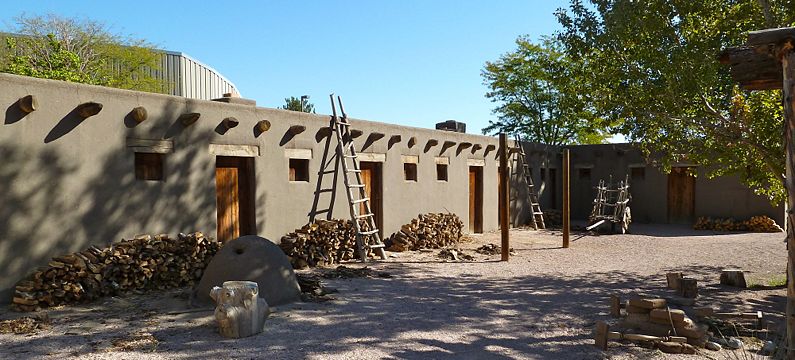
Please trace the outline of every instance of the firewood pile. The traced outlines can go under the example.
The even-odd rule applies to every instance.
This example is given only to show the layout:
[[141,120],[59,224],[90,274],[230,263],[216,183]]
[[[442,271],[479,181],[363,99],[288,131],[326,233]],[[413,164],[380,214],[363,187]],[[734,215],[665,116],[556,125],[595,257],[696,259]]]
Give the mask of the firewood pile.
[[783,230],[780,226],[776,224],[774,220],[766,216],[753,216],[748,220],[740,221],[730,218],[721,218],[699,217],[694,226],[694,230],[732,231],[768,232],[783,232]]
[[190,234],[179,234],[175,239],[166,234],[153,236],[149,235],[140,235],[130,240],[123,240],[101,249],[93,246],[83,251],[52,258],[47,267],[40,268],[16,285],[12,306],[18,311],[35,311],[41,308],[66,304],[85,303],[103,296],[138,290],[155,290],[192,285],[200,279],[205,268],[222,244],[204,236],[200,231]]
[[462,235],[463,223],[457,215],[450,213],[429,213],[425,214],[421,214],[416,218],[412,219],[410,223],[403,225],[399,231],[391,235],[387,245],[389,251],[402,252],[402,251],[437,248],[442,248],[456,244],[461,240]]
[[[302,269],[310,267],[338,264],[344,261],[358,259],[356,244],[356,230],[351,220],[333,219],[331,220],[318,220],[282,237],[279,246],[289,259],[294,269]],[[362,231],[370,230],[366,222],[362,221]],[[368,236],[363,236],[363,241],[368,242]],[[372,251],[368,250],[368,256],[372,256]]]

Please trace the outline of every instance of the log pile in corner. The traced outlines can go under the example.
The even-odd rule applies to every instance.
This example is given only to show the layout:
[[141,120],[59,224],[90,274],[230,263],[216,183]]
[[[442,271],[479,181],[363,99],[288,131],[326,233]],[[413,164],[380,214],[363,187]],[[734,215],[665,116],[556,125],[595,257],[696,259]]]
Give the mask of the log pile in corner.
[[176,239],[166,234],[153,236],[147,235],[140,235],[130,240],[123,240],[101,249],[93,246],[83,251],[52,258],[47,267],[40,268],[25,279],[17,283],[12,306],[19,311],[35,311],[41,308],[66,304],[84,303],[101,297],[128,291],[162,289],[191,285],[200,279],[205,268],[222,244],[204,236],[200,231],[190,234],[179,234]]
[[783,232],[784,230],[772,219],[763,215],[761,216],[753,216],[748,220],[740,221],[730,218],[725,219],[721,218],[699,217],[693,227],[696,230],[732,231],[768,232]]
[[449,213],[430,213],[419,215],[408,224],[403,225],[399,231],[391,235],[387,245],[387,250],[399,252],[410,250],[416,250],[426,248],[441,248],[456,244],[460,241],[462,235],[463,223],[456,214]]
[[[323,265],[331,265],[358,258],[356,246],[356,231],[352,221],[339,219],[325,220],[320,219],[282,237],[279,246],[289,259],[294,269],[301,269]],[[362,231],[370,230],[366,222],[362,221]],[[364,236],[364,242],[368,241],[368,236]],[[372,252],[368,250],[368,257]]]

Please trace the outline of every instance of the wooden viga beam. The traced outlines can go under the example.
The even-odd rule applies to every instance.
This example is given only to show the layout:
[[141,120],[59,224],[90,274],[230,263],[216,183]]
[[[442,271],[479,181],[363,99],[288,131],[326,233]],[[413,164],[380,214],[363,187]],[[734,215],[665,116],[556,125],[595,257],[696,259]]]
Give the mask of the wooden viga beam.
[[87,102],[81,104],[76,107],[76,111],[77,115],[83,119],[86,119],[97,114],[102,110],[103,106],[101,103],[91,102]]
[[148,113],[145,107],[141,106],[140,106],[133,108],[130,113],[130,115],[135,122],[139,124],[146,120],[148,117]]
[[201,114],[199,113],[185,113],[181,115],[180,115],[178,119],[179,122],[185,127],[187,127],[193,124],[200,118]]
[[36,97],[33,95],[26,95],[18,100],[18,106],[21,111],[27,114],[35,111],[38,107],[38,103]]
[[221,123],[222,127],[223,127],[228,130],[235,127],[239,125],[239,121],[236,118],[232,117],[228,117],[224,119],[223,119]]
[[757,51],[760,49],[749,47],[737,47],[724,50],[719,56],[719,61],[723,64],[729,66],[732,79],[740,85],[743,89],[750,90],[762,90],[781,89],[783,84],[782,69],[781,63],[770,53]]

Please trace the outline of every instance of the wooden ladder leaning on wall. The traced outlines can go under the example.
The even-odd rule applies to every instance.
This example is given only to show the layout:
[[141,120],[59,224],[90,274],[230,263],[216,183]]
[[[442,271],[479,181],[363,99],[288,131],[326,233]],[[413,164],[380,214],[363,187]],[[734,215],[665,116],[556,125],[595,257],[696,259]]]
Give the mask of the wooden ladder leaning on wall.
[[519,168],[521,167],[523,176],[528,187],[527,196],[527,200],[531,208],[531,222],[535,230],[541,229],[545,229],[545,225],[543,213],[539,201],[538,195],[535,189],[529,164],[527,162],[525,153],[523,149],[521,136],[517,133],[515,136],[515,147],[517,155],[514,159],[516,163],[514,167],[514,174],[517,174]]
[[[352,137],[350,133],[350,126],[340,97],[336,97],[342,117],[338,117],[334,97],[331,93],[332,118],[329,125],[329,130],[321,165],[318,175],[317,186],[312,210],[310,214],[310,222],[314,222],[318,214],[327,213],[326,218],[330,220],[333,210],[338,172],[340,165],[342,169],[342,175],[346,189],[351,219],[356,232],[356,244],[359,257],[362,262],[367,261],[367,251],[373,249],[381,259],[386,259],[385,246],[380,236],[379,230],[375,221],[375,216],[371,209],[370,200],[367,196],[365,186],[362,181],[361,170]],[[331,198],[328,208],[318,210],[319,196],[324,193],[330,193]],[[322,188],[323,176],[334,174],[331,188]],[[335,153],[329,157],[330,144],[332,133],[336,135],[337,142]],[[332,160],[334,164],[332,169]]]

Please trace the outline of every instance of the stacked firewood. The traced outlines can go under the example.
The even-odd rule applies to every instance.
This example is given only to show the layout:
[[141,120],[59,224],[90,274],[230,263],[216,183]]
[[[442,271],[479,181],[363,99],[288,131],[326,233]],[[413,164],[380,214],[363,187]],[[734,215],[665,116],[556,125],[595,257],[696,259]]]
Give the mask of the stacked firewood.
[[432,248],[441,248],[456,244],[460,241],[462,235],[463,223],[456,214],[446,213],[430,213],[419,215],[408,224],[403,225],[399,231],[390,236],[388,251],[402,251]]
[[783,232],[783,230],[780,226],[776,224],[774,220],[766,216],[753,216],[748,220],[740,221],[730,218],[723,219],[719,218],[699,217],[694,225],[694,230],[734,231],[768,232]]
[[200,232],[189,234],[179,234],[176,239],[166,234],[153,236],[147,235],[140,235],[130,240],[123,240],[104,248],[91,247],[83,251],[52,258],[47,267],[40,268],[17,284],[12,306],[21,311],[35,311],[42,307],[88,302],[100,297],[128,291],[162,289],[191,285],[200,279],[204,270],[211,259],[220,248],[221,243],[206,237]]
[[[280,247],[290,260],[293,267],[299,269],[324,265],[336,264],[341,262],[358,258],[356,244],[356,231],[352,221],[348,220],[333,219],[331,220],[318,220],[282,237]],[[360,223],[363,231],[369,230],[367,223],[363,221]],[[363,236],[363,241],[368,242],[370,236]],[[368,250],[368,257],[372,252]]]

